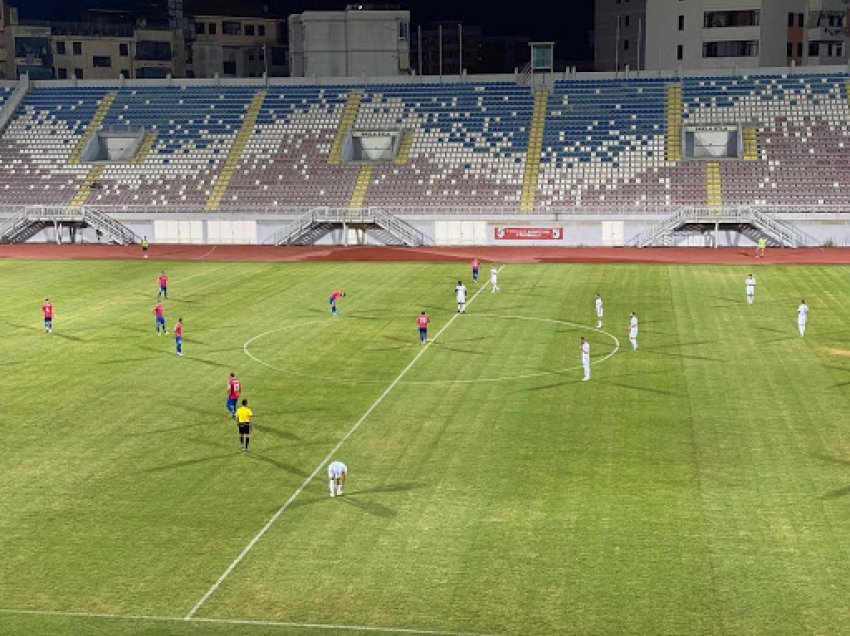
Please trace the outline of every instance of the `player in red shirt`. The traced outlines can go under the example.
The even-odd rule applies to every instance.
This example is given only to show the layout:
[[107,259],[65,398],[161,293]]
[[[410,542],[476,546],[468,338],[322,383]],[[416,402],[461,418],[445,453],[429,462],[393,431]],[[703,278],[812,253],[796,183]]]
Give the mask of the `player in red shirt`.
[[45,298],[44,302],[42,306],[42,310],[44,319],[44,327],[46,333],[52,333],[52,329],[53,307],[48,298]]
[[175,325],[173,332],[175,337],[176,351],[178,356],[183,356],[182,347],[183,325],[182,316]]
[[335,316],[339,314],[337,309],[336,304],[337,299],[341,297],[345,297],[345,291],[333,291],[329,298],[329,304],[331,308],[332,315]]
[[158,278],[159,291],[157,295],[158,300],[163,297],[167,299],[167,292],[168,278],[164,272],[164,270]]
[[228,384],[226,408],[234,420],[236,417],[236,411],[237,405],[241,392],[241,382],[235,378],[235,374],[231,372]]
[[430,321],[429,317],[424,310],[423,310],[418,317],[417,320],[421,344],[424,345],[427,343],[427,333],[428,325]]
[[167,334],[167,330],[164,316],[164,312],[162,303],[158,301],[152,310],[155,315],[155,330],[158,335]]
[[479,269],[480,263],[479,259],[475,258],[471,262],[472,270],[472,276],[473,282],[477,282],[479,274]]

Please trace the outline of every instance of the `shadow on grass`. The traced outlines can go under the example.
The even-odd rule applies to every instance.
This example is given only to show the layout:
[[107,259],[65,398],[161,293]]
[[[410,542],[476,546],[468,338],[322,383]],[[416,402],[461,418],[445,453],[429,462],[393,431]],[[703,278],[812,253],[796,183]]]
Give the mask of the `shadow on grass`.
[[274,428],[263,425],[254,425],[253,429],[259,433],[274,436],[283,439],[293,441],[300,441],[300,437],[292,432],[279,430]]
[[823,495],[820,499],[835,499],[850,495],[850,485],[841,488],[835,489],[828,492]]
[[286,472],[305,478],[307,477],[307,473],[296,467],[271,457],[250,450],[247,456],[253,459],[267,463]]
[[228,365],[210,360],[186,354],[188,355],[184,356],[187,360],[204,364],[210,366],[221,368],[230,368],[231,365]]
[[605,382],[611,386],[651,393],[673,397],[684,397],[682,394],[662,389],[650,387],[640,386],[616,382]]
[[[48,337],[60,338],[77,342],[82,342],[86,339],[61,332],[54,329],[53,333],[45,334]],[[9,326],[29,331],[36,331],[34,332],[44,331],[43,327],[28,325],[23,325],[12,323],[8,323]]]
[[396,516],[396,511],[380,503],[372,501],[360,501],[352,497],[351,493],[347,493],[342,496],[343,502],[348,505],[353,506],[359,510],[371,515],[386,518],[391,518]]
[[141,473],[145,474],[159,472],[163,472],[213,461],[233,457],[234,453],[228,453],[226,454],[222,454],[180,461],[167,464],[142,470]]
[[153,429],[135,432],[128,432],[124,434],[129,437],[134,436],[140,436],[156,434],[160,434],[178,431],[184,432],[188,429],[194,428],[202,426],[207,426],[209,422],[199,422],[192,424],[183,424],[160,429]]

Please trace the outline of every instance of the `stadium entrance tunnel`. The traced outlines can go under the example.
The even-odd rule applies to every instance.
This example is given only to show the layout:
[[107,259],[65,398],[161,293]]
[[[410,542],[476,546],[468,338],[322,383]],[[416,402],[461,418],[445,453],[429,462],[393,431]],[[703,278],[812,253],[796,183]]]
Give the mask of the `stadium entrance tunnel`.
[[398,156],[402,131],[398,129],[390,129],[388,130],[354,130],[349,133],[342,150],[340,158],[342,162],[377,163],[393,162]]
[[119,127],[102,130],[93,135],[82,151],[80,157],[81,163],[102,163],[106,162],[127,163],[131,161],[139,148],[145,136],[145,130],[141,128]]

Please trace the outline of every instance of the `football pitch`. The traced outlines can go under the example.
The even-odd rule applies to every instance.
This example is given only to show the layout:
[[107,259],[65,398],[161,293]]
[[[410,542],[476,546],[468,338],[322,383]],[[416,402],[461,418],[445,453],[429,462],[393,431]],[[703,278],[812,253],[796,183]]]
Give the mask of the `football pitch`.
[[[849,633],[850,439],[847,434],[850,388],[850,268],[837,266],[756,266],[508,264],[499,272],[500,293],[472,283],[467,263],[288,263],[53,261],[0,261],[4,409],[0,485],[0,634],[752,634]],[[234,371],[256,419],[249,453],[241,453],[235,427],[224,407],[229,372]],[[163,268],[171,280],[165,311],[169,332],[179,316],[185,323],[184,357],[175,356],[173,337],[154,334],[155,279]],[[325,464],[339,458],[350,468],[344,496],[329,498]],[[582,383],[579,336],[591,342],[592,380]],[[54,333],[43,333],[40,306],[46,295],[55,304]],[[466,315],[455,312],[454,287],[459,278],[470,288]],[[806,338],[797,334],[796,308],[803,297],[811,308]],[[419,343],[415,318],[424,309],[431,316],[428,347]],[[632,352],[627,329],[631,310],[640,317],[639,349]],[[758,280],[755,305],[745,304],[744,278],[752,270]],[[595,329],[594,296],[599,291],[605,303],[605,326]],[[332,318],[326,298],[334,288],[347,291]]]

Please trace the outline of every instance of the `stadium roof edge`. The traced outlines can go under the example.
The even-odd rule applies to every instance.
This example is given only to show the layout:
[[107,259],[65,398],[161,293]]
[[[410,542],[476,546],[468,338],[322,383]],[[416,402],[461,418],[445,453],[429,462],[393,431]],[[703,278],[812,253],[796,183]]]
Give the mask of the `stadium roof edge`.
[[[518,74],[492,74],[488,75],[439,76],[341,77],[229,78],[192,79],[181,78],[161,79],[69,80],[36,80],[31,82],[33,87],[71,87],[75,86],[108,87],[135,86],[139,87],[166,86],[347,86],[355,87],[360,86],[396,84],[458,84],[508,82],[516,82]],[[574,73],[560,72],[551,74],[551,80],[665,79],[675,80],[696,77],[716,77],[741,76],[837,74],[850,73],[850,65],[832,66],[737,68],[687,71],[680,74],[675,71],[635,71],[615,73]],[[14,81],[0,82],[0,86],[15,85]]]

